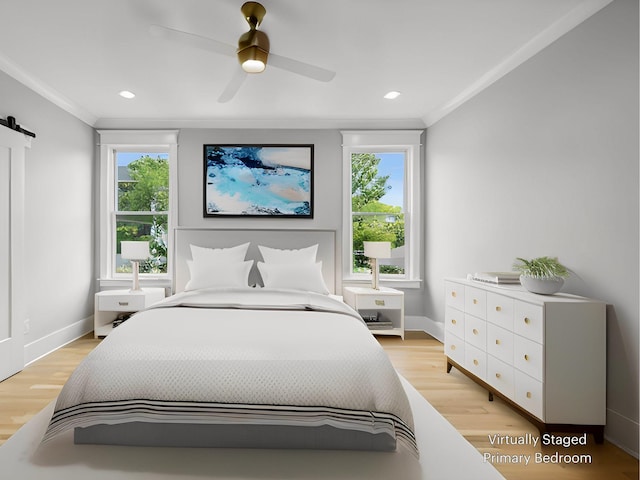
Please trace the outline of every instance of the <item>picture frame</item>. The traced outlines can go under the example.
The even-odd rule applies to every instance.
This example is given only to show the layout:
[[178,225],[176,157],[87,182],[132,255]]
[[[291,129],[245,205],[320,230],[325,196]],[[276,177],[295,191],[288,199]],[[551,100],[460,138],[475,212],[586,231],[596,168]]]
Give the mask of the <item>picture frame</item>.
[[299,145],[281,144],[203,144],[203,217],[261,217],[284,218],[313,218],[313,179],[314,145],[310,144]]

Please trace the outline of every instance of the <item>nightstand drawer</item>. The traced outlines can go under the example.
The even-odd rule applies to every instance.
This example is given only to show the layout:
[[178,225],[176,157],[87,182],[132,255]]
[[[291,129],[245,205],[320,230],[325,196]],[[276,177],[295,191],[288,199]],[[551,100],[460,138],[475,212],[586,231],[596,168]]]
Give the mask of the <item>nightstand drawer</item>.
[[128,294],[101,295],[97,296],[98,302],[98,309],[102,311],[137,311],[145,308],[145,295],[143,294],[138,295],[136,294],[126,293]]
[[380,294],[378,295],[374,294],[372,295],[362,295],[357,297],[356,304],[357,302],[356,308],[359,310],[392,309],[399,309],[403,308],[403,297],[400,295],[390,295]]

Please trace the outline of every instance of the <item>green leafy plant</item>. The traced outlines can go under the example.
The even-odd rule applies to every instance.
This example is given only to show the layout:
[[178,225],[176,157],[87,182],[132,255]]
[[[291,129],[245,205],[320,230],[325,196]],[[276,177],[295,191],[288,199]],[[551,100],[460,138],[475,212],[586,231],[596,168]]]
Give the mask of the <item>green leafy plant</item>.
[[553,278],[556,277],[565,278],[569,276],[569,271],[555,258],[544,256],[528,260],[518,257],[516,262],[513,266],[514,270],[520,272],[521,275],[534,278],[541,279]]

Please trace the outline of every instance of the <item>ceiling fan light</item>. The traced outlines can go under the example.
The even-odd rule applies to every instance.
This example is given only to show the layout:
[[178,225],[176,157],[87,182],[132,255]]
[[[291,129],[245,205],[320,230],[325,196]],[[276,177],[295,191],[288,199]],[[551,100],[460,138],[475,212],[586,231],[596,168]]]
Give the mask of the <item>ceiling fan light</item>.
[[237,51],[239,61],[244,71],[248,73],[260,73],[264,71],[267,63],[268,53],[256,45],[253,45]]
[[242,63],[242,68],[245,72],[250,73],[260,73],[265,70],[266,66],[262,61],[258,60],[248,60]]

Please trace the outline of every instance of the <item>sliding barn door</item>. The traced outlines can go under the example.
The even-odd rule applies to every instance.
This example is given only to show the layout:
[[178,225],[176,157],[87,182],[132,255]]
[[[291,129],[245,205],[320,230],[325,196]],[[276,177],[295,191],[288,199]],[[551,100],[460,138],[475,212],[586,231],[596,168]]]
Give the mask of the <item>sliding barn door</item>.
[[23,134],[11,130],[0,125],[0,381],[21,370],[24,366],[24,323],[26,319],[26,311],[23,284],[24,202],[24,168],[25,150],[30,144]]

